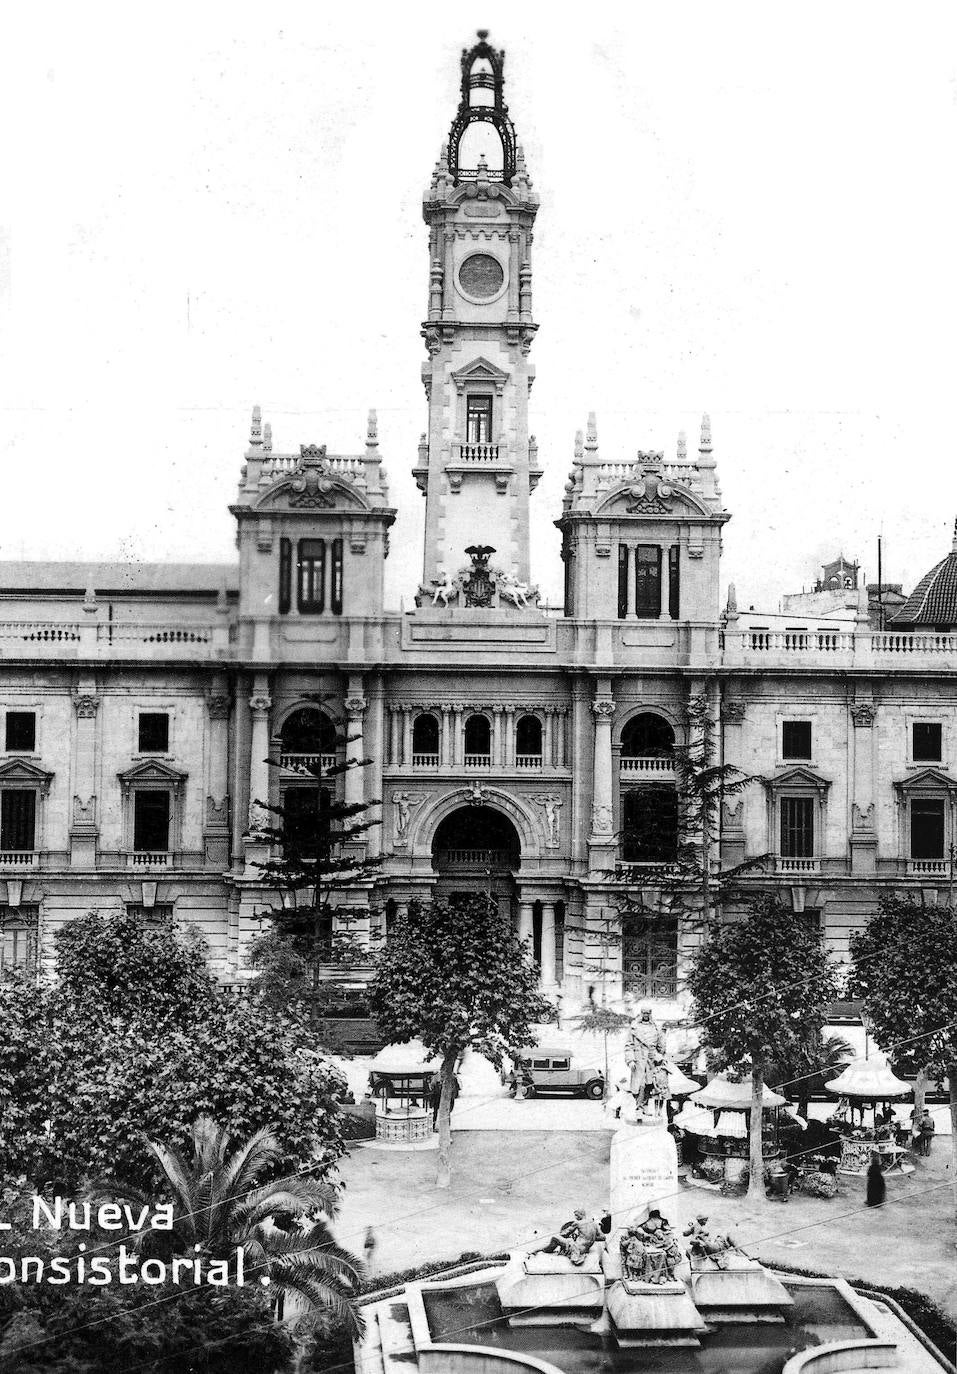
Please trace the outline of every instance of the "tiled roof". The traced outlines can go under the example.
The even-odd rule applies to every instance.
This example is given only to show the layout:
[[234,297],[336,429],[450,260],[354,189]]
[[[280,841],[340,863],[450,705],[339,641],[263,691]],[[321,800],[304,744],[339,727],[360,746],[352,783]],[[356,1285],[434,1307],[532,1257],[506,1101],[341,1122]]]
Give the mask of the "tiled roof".
[[238,589],[238,565],[211,563],[137,563],[0,561],[0,594],[14,592],[70,592],[82,596],[90,586],[99,594],[150,593],[218,593],[224,586],[228,591]]
[[953,552],[938,563],[924,576],[893,618],[893,625],[957,625],[957,552]]

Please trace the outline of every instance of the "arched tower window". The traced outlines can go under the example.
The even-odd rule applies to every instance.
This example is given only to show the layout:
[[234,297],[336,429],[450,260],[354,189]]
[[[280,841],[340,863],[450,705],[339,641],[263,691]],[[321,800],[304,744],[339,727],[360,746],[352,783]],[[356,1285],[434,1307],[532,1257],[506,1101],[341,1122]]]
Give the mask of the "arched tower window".
[[439,722],[435,715],[428,711],[417,716],[413,724],[412,742],[413,764],[437,763],[439,754]]
[[280,759],[282,766],[309,767],[319,764],[325,767],[334,764],[337,748],[337,739],[335,725],[325,713],[314,707],[302,707],[295,710],[286,718],[280,733]]
[[542,723],[535,715],[524,715],[516,722],[516,762],[519,767],[528,767],[540,765],[542,760]]
[[466,719],[464,729],[464,750],[466,766],[488,766],[491,761],[491,730],[488,718],[481,714],[473,714]]
[[675,743],[675,736],[671,725],[662,717],[649,712],[642,712],[629,720],[623,728],[621,738],[621,755],[626,758],[645,757],[666,757],[672,754]]

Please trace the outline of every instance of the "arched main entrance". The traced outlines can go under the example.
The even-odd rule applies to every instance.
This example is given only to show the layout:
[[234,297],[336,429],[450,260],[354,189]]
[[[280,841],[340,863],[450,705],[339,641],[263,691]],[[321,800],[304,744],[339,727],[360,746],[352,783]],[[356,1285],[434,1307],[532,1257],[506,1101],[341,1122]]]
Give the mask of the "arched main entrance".
[[504,909],[513,915],[516,897],[514,874],[519,868],[521,860],[521,842],[514,825],[505,815],[491,807],[466,805],[446,816],[436,829],[432,844],[432,867],[437,874],[436,895],[443,899],[457,894],[472,895],[487,893]]

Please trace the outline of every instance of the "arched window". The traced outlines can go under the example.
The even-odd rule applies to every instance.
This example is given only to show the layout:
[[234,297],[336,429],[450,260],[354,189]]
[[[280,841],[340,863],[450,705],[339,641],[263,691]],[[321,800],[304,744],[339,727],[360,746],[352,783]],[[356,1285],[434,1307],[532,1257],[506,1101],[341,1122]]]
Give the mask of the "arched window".
[[542,761],[542,723],[535,715],[524,715],[516,722],[516,763],[518,767],[539,767]]
[[464,750],[466,766],[488,766],[491,761],[491,733],[489,720],[483,714],[473,714],[466,720],[464,728]]
[[295,710],[286,718],[280,733],[280,762],[283,767],[308,767],[319,765],[326,767],[334,765],[337,746],[336,730],[333,723],[325,713],[313,707],[303,707]]
[[434,714],[426,712],[417,716],[413,724],[412,743],[413,764],[434,764],[438,762],[439,750],[439,722]]
[[622,796],[621,855],[626,863],[642,863],[657,864],[673,862],[677,855],[678,829],[677,791],[672,787],[652,784],[627,790]]
[[643,712],[631,718],[623,728],[621,738],[621,755],[626,758],[645,757],[666,757],[673,752],[675,741],[674,731],[669,723],[662,717],[648,712]]

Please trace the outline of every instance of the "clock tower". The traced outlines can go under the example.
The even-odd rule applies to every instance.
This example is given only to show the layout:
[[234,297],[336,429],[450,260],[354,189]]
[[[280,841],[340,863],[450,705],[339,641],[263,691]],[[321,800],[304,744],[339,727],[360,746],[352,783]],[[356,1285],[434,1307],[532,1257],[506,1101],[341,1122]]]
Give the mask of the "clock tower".
[[422,330],[429,356],[421,371],[429,405],[428,430],[422,437],[414,476],[426,499],[423,593],[428,595],[468,566],[467,547],[492,547],[492,565],[521,584],[529,583],[529,496],[540,476],[535,442],[528,429],[528,400],[535,372],[527,359],[536,328],[532,318],[531,261],[532,230],[538,206],[504,98],[504,54],[490,46],[482,29],[475,45],[461,55],[461,100],[424,200],[423,215],[429,229],[430,276],[427,318]]

